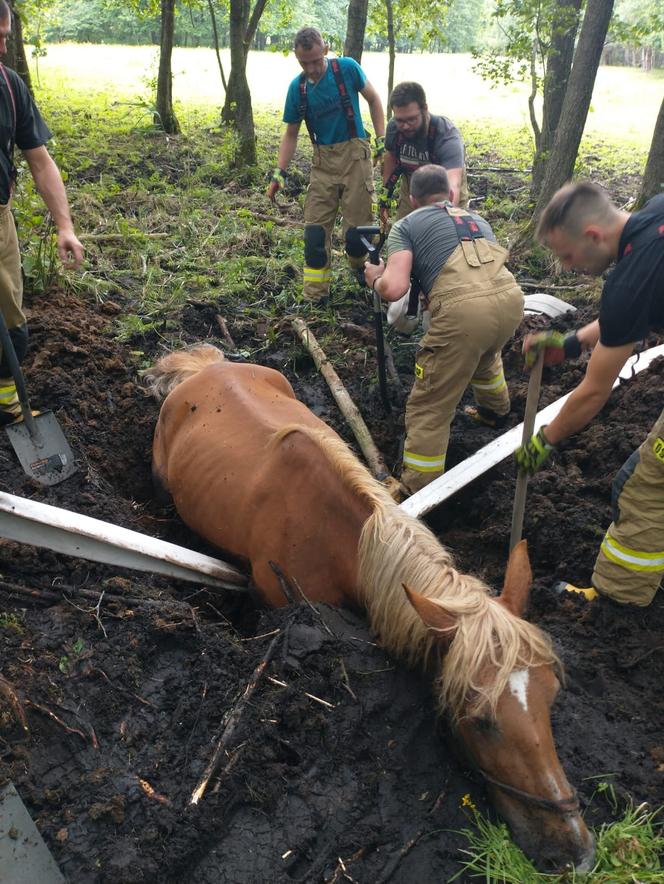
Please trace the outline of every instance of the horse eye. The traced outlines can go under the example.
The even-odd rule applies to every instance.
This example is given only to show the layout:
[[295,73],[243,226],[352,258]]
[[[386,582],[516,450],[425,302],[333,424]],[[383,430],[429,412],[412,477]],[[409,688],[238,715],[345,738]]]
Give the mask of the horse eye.
[[493,733],[494,734],[498,732],[498,726],[494,719],[487,716],[485,717],[480,717],[473,719],[473,727],[480,733],[488,735]]

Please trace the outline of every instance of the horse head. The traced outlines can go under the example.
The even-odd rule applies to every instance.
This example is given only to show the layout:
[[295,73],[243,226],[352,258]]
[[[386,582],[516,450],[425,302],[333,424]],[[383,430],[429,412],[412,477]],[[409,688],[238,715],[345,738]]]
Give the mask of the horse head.
[[[502,593],[498,599],[490,599],[496,624],[502,621],[500,629],[492,628],[488,637],[489,647],[463,647],[453,654],[455,642],[470,643],[460,626],[460,617],[446,609],[444,600],[427,598],[404,586],[410,602],[428,630],[435,635],[444,657],[441,679],[441,702],[452,715],[455,731],[466,754],[485,780],[494,804],[509,826],[514,840],[540,867],[558,870],[571,866],[578,871],[589,871],[594,861],[594,840],[581,817],[578,798],[568,781],[557,756],[551,728],[550,709],[559,689],[555,657],[552,652],[546,653],[547,640],[535,627],[528,625],[529,637],[535,639],[525,651],[518,627],[525,609],[532,580],[526,545],[524,541],[511,552]],[[475,655],[474,677],[449,687],[455,673],[446,670],[450,661],[455,668]],[[510,634],[520,646],[516,653],[504,647]]]

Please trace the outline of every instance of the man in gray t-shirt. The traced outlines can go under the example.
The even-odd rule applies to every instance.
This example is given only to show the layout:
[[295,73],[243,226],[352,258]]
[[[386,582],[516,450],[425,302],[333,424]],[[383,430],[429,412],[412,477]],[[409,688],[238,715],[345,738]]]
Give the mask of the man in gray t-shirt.
[[393,192],[400,180],[400,194],[396,218],[401,219],[411,211],[409,196],[409,182],[412,175],[419,167],[432,163],[446,167],[452,193],[451,200],[453,205],[466,208],[468,204],[464,143],[458,129],[447,117],[429,114],[424,91],[420,84],[413,82],[406,82],[396,85],[390,97],[390,105],[394,114],[386,129],[383,181],[385,192],[380,205],[382,224],[387,224]]
[[404,495],[415,493],[444,472],[451,420],[466,388],[470,383],[476,403],[466,413],[495,428],[504,425],[511,406],[502,366],[501,351],[523,317],[523,295],[512,274],[505,267],[507,252],[497,244],[490,227],[483,219],[451,204],[449,184],[445,168],[431,163],[418,169],[412,176],[410,201],[416,211],[396,223],[388,238],[388,264],[365,264],[365,281],[383,300],[398,301],[407,290],[413,273],[428,299],[431,321],[416,356],[415,379],[406,408],[406,434],[401,482]]

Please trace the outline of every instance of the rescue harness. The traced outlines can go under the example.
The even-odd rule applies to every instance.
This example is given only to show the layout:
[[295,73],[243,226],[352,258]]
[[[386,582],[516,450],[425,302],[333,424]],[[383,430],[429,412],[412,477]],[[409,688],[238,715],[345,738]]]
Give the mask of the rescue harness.
[[[353,139],[358,137],[353,106],[342,74],[338,58],[334,58],[329,61],[340,97],[343,111],[346,119],[349,139]],[[306,74],[302,72],[299,79],[299,114],[304,121],[313,144],[317,144],[317,137],[307,116],[307,98],[306,85],[307,81]]]

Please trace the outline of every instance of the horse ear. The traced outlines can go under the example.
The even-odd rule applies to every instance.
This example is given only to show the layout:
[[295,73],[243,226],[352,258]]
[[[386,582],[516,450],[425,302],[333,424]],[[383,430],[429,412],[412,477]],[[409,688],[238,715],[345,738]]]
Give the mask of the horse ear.
[[409,601],[427,628],[435,633],[441,641],[449,645],[453,639],[456,629],[456,618],[452,615],[440,604],[414,591],[404,584],[401,584]]
[[526,540],[521,540],[511,551],[506,571],[503,590],[499,600],[502,604],[518,617],[522,617],[525,612],[532,583],[532,572],[529,559]]

